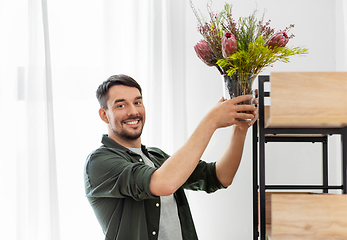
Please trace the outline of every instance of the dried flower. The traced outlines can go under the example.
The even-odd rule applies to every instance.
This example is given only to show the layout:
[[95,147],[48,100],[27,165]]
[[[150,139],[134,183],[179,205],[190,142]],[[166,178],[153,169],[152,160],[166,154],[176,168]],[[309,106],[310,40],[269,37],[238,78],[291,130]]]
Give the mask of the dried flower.
[[272,34],[276,31],[274,29],[270,27],[271,20],[268,20],[264,25],[263,20],[262,20],[258,22],[259,36],[260,36],[266,41],[268,40],[271,35],[274,35]]
[[289,40],[289,38],[286,32],[285,31],[281,31],[274,34],[266,41],[265,46],[267,46],[271,49],[274,49],[276,47],[285,47]]
[[194,49],[197,55],[203,62],[209,66],[214,66],[216,63],[216,61],[214,61],[212,55],[211,50],[208,44],[205,40],[200,40],[194,47]]
[[287,33],[295,26],[292,24],[283,30],[276,33],[274,29],[270,26],[270,20],[264,22],[264,13],[261,19],[256,18],[257,10],[247,17],[240,17],[238,21],[234,20],[232,14],[232,5],[226,3],[223,10],[214,14],[209,3],[207,6],[208,18],[199,15],[195,8],[191,0],[190,1],[191,7],[198,21],[198,29],[204,40],[200,41],[194,48],[198,56],[203,62],[209,66],[215,66],[222,75],[227,74],[230,76],[234,74],[245,73],[259,74],[264,67],[270,66],[277,61],[285,62],[289,62],[289,57],[295,55],[303,55],[308,53],[308,49],[299,47],[286,47],[287,42],[295,35]]
[[235,37],[232,33],[228,32],[226,33],[225,33],[222,39],[221,46],[222,44],[222,53],[224,58],[228,58],[227,57],[232,55],[233,53],[237,51],[237,42]]

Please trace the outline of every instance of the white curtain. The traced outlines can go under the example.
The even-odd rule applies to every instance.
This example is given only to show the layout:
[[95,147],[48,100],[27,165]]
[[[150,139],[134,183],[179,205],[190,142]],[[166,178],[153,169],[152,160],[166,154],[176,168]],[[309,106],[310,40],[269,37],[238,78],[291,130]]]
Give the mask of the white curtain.
[[37,0],[28,1],[1,1],[1,33],[2,37],[0,41],[1,55],[1,132],[1,169],[2,195],[0,204],[2,209],[1,220],[1,239],[30,239],[35,240],[54,239],[60,239],[57,188],[55,147],[52,96],[52,80],[50,64],[49,37],[46,2]]
[[158,146],[171,153],[179,147],[186,139],[185,115],[185,85],[184,12],[188,5],[184,0],[176,1],[164,0],[131,0],[127,1],[109,0],[98,1],[86,0],[63,0],[59,1],[39,0],[1,0],[0,5],[0,106],[1,149],[0,168],[1,195],[0,238],[13,240],[103,239],[103,234],[84,195],[83,174],[83,165],[88,154],[100,145],[101,136],[107,129],[98,116],[98,106],[95,94],[96,87],[111,75],[121,73],[127,74],[135,78],[142,86],[147,115],[147,121],[143,137],[143,143],[149,146]]

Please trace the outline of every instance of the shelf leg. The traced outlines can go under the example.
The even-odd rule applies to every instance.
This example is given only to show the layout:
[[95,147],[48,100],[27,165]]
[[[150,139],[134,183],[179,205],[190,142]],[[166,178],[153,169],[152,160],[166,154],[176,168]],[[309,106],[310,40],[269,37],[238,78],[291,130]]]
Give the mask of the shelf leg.
[[252,181],[253,181],[253,228],[253,240],[258,240],[259,233],[258,230],[258,173],[257,175],[258,167],[258,150],[257,146],[258,142],[257,137],[258,131],[257,127],[257,123],[256,122],[253,126],[252,131],[252,135],[253,153],[252,151],[253,156],[252,173],[253,177]]
[[327,188],[323,189],[323,193],[328,193],[328,160],[328,147],[327,145],[328,137],[326,136],[322,143],[323,153],[323,186]]
[[341,136],[342,160],[342,181],[343,189],[342,193],[345,194],[347,194],[347,127],[344,127],[342,130]]

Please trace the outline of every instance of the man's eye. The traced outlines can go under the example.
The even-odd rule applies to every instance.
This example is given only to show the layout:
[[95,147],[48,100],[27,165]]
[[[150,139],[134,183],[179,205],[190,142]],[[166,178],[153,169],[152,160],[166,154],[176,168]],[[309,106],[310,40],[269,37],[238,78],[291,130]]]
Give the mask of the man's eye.
[[125,106],[125,104],[121,104],[117,105],[117,108],[124,108]]
[[143,103],[140,101],[136,102],[135,101],[135,105],[141,105]]

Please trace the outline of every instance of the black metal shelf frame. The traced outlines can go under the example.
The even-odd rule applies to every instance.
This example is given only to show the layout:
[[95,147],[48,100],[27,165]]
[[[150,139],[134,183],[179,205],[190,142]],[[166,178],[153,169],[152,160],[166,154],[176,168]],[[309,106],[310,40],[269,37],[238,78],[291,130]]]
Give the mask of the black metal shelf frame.
[[[295,190],[306,189],[308,190],[319,189],[323,191],[323,193],[328,193],[328,189],[341,189],[343,194],[347,194],[347,127],[341,128],[264,128],[265,119],[264,116],[265,109],[264,102],[264,97],[270,97],[270,92],[264,92],[264,83],[270,81],[270,77],[267,75],[262,75],[258,77],[259,86],[258,84],[259,116],[259,128],[256,123],[253,126],[252,140],[253,148],[252,159],[253,157],[253,164],[252,168],[253,176],[253,239],[265,240],[266,234],[265,203],[265,193],[267,189],[276,190],[283,190],[288,189]],[[265,142],[318,142],[322,143],[323,185],[265,185]],[[338,134],[341,135],[342,161],[341,167],[342,171],[342,186],[332,186],[328,185],[328,135]],[[290,134],[290,137],[277,136],[280,134]],[[324,136],[302,136],[305,135],[312,135],[312,134]],[[258,193],[259,195],[259,205],[258,202]],[[301,136],[294,136],[299,134]]]

